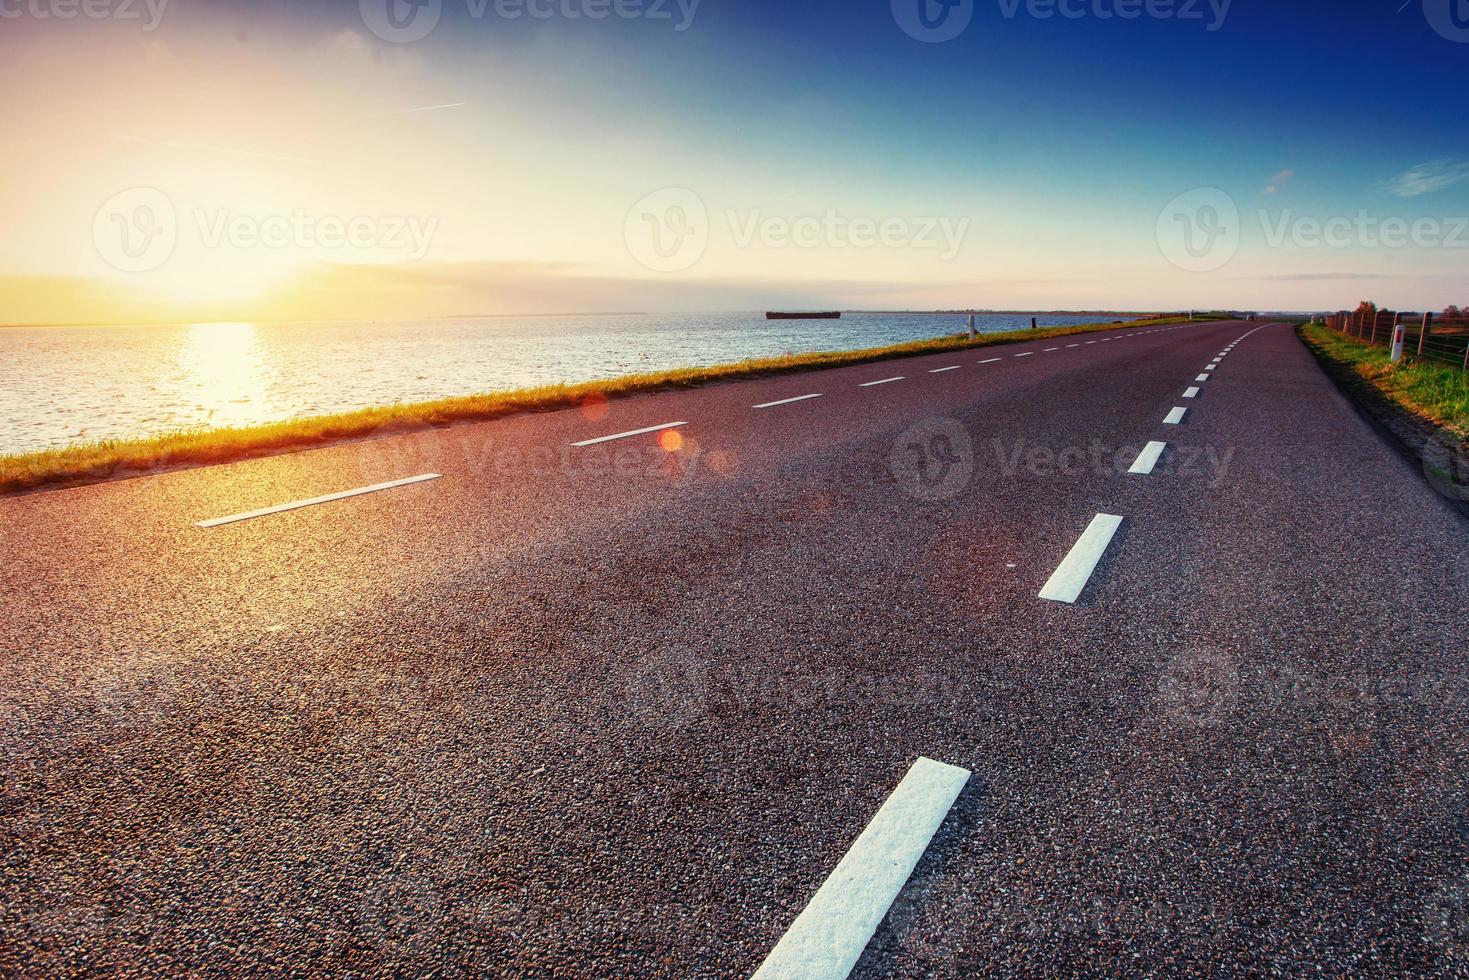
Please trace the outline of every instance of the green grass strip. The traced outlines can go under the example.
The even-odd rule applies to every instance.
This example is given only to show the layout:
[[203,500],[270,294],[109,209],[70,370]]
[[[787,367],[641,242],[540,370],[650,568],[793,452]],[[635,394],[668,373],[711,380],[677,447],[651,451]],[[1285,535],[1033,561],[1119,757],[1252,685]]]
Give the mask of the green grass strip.
[[1469,437],[1469,374],[1452,365],[1433,361],[1417,361],[1408,357],[1394,365],[1386,348],[1376,347],[1317,324],[1306,324],[1298,329],[1302,339],[1313,352],[1341,375],[1363,384],[1401,410],[1449,429],[1461,438]]

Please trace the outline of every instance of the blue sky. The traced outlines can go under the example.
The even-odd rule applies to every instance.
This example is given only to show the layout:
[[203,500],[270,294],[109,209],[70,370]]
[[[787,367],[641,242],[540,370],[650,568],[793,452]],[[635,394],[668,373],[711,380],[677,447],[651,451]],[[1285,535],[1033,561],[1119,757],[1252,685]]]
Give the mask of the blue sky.
[[[189,243],[187,222],[169,267],[117,276],[89,236],[33,235],[26,249],[0,250],[0,272],[109,281],[117,292],[258,313],[269,303],[301,315],[349,297],[401,314],[761,307],[779,302],[862,307],[1174,308],[1193,305],[1325,310],[1369,296],[1389,305],[1424,308],[1468,300],[1469,131],[1461,112],[1469,26],[1450,19],[1450,0],[1345,4],[1330,10],[1255,0],[968,0],[946,23],[969,22],[952,40],[927,44],[909,35],[921,3],[936,23],[940,0],[666,0],[441,0],[433,30],[402,44],[374,29],[389,1],[229,4],[214,0],[174,0],[156,30],[31,18],[0,39],[0,82],[37,92],[11,128],[33,149],[2,166],[26,194],[0,198],[10,223],[91,229],[91,213],[122,186],[160,187],[179,214],[409,215],[434,228],[431,243],[407,257],[382,248],[344,253],[304,241],[274,252]],[[55,161],[90,141],[93,170],[58,173]],[[896,230],[877,245],[845,232],[863,222]],[[648,248],[678,242],[697,224],[686,252],[666,262]],[[78,98],[92,64],[110,97]],[[1416,229],[1407,243],[1381,234],[1384,220]],[[781,234],[805,222],[822,229],[795,245]],[[585,17],[618,1],[636,16]],[[546,16],[505,17],[529,3]],[[1320,226],[1335,224],[1337,238],[1319,243]],[[38,71],[63,85],[34,86]],[[389,278],[393,297],[372,294]]]

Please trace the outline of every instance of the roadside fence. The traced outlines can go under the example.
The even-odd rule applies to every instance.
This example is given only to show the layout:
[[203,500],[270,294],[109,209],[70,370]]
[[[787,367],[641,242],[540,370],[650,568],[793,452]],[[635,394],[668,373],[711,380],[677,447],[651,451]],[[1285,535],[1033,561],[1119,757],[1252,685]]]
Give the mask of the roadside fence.
[[1356,313],[1342,312],[1325,316],[1324,321],[1327,327],[1372,345],[1392,348],[1397,327],[1401,325],[1404,330],[1403,356],[1421,360],[1452,364],[1465,371],[1469,371],[1469,318],[1440,318],[1431,313],[1414,313],[1380,310],[1373,313]]

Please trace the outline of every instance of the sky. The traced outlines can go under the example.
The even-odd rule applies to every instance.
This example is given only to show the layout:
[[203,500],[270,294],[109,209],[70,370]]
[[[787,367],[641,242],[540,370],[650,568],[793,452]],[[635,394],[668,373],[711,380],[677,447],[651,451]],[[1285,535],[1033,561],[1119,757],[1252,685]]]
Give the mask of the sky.
[[905,309],[1332,310],[1368,299],[1401,310],[1469,304],[1469,132],[1462,115],[1469,19],[1462,0],[1356,0],[1322,13],[1318,4],[1229,0],[302,0],[0,0],[0,219],[0,323],[402,318],[505,314],[794,308]]

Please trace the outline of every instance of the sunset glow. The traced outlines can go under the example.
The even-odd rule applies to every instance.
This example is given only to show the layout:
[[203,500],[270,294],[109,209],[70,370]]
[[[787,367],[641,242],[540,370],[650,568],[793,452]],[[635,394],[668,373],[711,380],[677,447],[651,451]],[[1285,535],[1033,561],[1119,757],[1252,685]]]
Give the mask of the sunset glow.
[[[795,60],[763,40],[726,5],[697,5],[689,21],[468,17],[451,2],[432,34],[407,44],[382,39],[353,3],[274,7],[203,1],[166,5],[152,30],[147,21],[12,18],[0,39],[0,84],[15,93],[0,124],[7,146],[0,211],[12,231],[0,244],[0,322],[273,320],[626,310],[754,309],[776,292],[810,304],[868,308],[1109,308],[1203,303],[1310,308],[1337,303],[1344,282],[1375,277],[1421,302],[1448,302],[1464,251],[1451,248],[1321,248],[1293,237],[1271,241],[1276,222],[1366,213],[1374,220],[1442,219],[1465,207],[1462,137],[1420,140],[1428,107],[1400,99],[1398,152],[1342,163],[1332,151],[1333,110],[1273,113],[1274,84],[1247,75],[1236,80],[1263,100],[1249,145],[1222,136],[1211,113],[1186,111],[1187,97],[1151,84],[1157,65],[1114,64],[1109,74],[1080,77],[1061,59],[1036,72],[1015,70],[1039,44],[1055,44],[1060,26],[1024,20],[976,28],[968,47],[914,45],[887,21],[782,10],[786,29],[815,38]],[[1174,198],[1199,188],[1222,188],[1242,216],[1242,240],[1227,268],[1191,271],[1159,254],[1159,219]],[[698,260],[669,270],[629,239],[639,201],[688,191],[701,221]],[[132,220],[138,192],[153,190],[175,238],[166,258],[133,269],[110,218]],[[1202,26],[1106,22],[1099,29],[1159,32],[1165,59],[1207,49],[1219,35]],[[1284,13],[1261,42],[1288,48],[1312,25]],[[908,98],[881,81],[900,66],[911,72]],[[1126,92],[1133,109],[1096,118]],[[1298,81],[1303,104],[1326,96]],[[1049,104],[1043,123],[1030,108],[1041,97]],[[1231,25],[1258,16],[1233,9]]]

